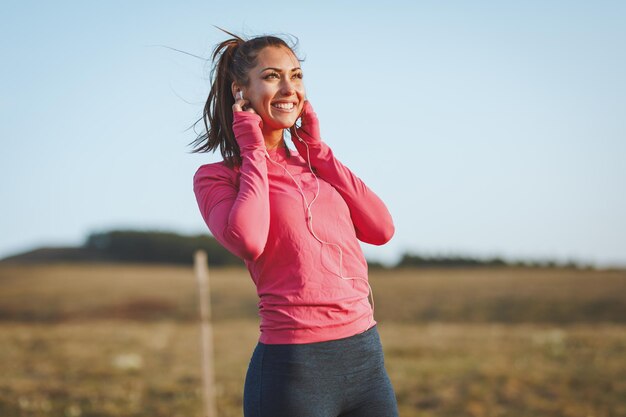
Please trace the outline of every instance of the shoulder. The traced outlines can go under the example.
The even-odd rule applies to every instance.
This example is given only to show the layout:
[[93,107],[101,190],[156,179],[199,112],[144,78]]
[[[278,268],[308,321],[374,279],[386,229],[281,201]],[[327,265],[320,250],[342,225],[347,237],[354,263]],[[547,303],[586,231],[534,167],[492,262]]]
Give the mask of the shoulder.
[[194,187],[201,183],[211,182],[215,181],[233,183],[236,181],[238,174],[238,168],[231,168],[226,165],[224,161],[202,165],[197,169],[193,177]]
[[228,178],[235,177],[238,173],[238,168],[231,168],[226,165],[224,161],[218,162],[202,165],[197,169],[194,175],[194,179],[202,177],[221,177]]

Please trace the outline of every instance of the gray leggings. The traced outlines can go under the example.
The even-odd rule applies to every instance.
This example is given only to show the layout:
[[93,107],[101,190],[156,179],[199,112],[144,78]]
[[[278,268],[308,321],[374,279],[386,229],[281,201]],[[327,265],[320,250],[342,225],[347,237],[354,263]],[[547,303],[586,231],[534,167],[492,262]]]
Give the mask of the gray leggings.
[[303,344],[256,344],[247,372],[244,389],[244,417],[398,417],[396,397],[384,365],[383,351],[376,325],[365,332],[346,338],[331,341]]

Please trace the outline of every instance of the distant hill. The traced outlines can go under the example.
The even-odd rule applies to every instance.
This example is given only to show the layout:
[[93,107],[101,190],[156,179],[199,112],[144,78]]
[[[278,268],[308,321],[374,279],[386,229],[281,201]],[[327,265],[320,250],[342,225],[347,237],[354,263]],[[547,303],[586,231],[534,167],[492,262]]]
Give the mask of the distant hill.
[[[183,264],[192,265],[194,251],[201,249],[207,251],[209,263],[213,266],[243,265],[243,261],[226,250],[211,235],[183,235],[171,232],[126,230],[113,230],[89,234],[83,245],[78,247],[42,247],[1,259],[0,262],[25,263],[79,262],[124,262]],[[589,269],[593,266],[579,264],[573,261],[562,264],[552,261],[514,261],[498,258],[486,259],[458,256],[433,256],[427,257],[409,253],[405,253],[393,268],[461,268],[484,267],[583,268]],[[367,261],[371,269],[390,269],[377,262]]]
[[107,260],[102,252],[82,247],[42,247],[1,259],[2,262],[35,263],[65,262],[80,261],[102,261]]
[[4,258],[1,262],[26,263],[74,262],[131,262],[177,264],[192,264],[194,252],[200,248],[207,252],[209,263],[214,266],[243,265],[242,261],[222,247],[214,238],[208,235],[195,235],[187,236],[171,232],[124,230],[115,230],[105,232],[91,233],[81,247],[42,247]]

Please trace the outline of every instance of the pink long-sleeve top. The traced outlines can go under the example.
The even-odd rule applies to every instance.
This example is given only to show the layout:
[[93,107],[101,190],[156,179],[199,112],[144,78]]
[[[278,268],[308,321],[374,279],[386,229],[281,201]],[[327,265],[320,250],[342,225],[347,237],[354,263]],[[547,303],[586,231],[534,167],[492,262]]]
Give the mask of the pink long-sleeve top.
[[231,169],[222,162],[201,165],[194,176],[194,190],[200,211],[213,236],[228,250],[244,260],[259,295],[260,334],[259,341],[266,344],[297,344],[334,340],[358,334],[376,324],[368,298],[369,292],[367,264],[358,241],[379,245],[386,243],[394,233],[392,218],[384,203],[356,176],[333,156],[331,149],[321,140],[309,142],[310,162],[319,179],[319,194],[311,206],[311,230],[308,225],[306,203],[294,180],[298,183],[309,204],[316,197],[318,184],[305,159],[293,149],[287,157],[285,147],[267,151],[260,127],[261,119],[256,113],[234,112],[233,130],[240,146],[242,165]]

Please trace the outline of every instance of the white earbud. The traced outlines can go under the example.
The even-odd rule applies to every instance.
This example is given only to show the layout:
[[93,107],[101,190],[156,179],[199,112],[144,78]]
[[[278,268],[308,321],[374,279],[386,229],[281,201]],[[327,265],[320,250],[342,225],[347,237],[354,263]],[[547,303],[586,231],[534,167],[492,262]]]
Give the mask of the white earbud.
[[239,90],[236,95],[236,100],[242,100],[243,98],[243,92],[240,90]]

